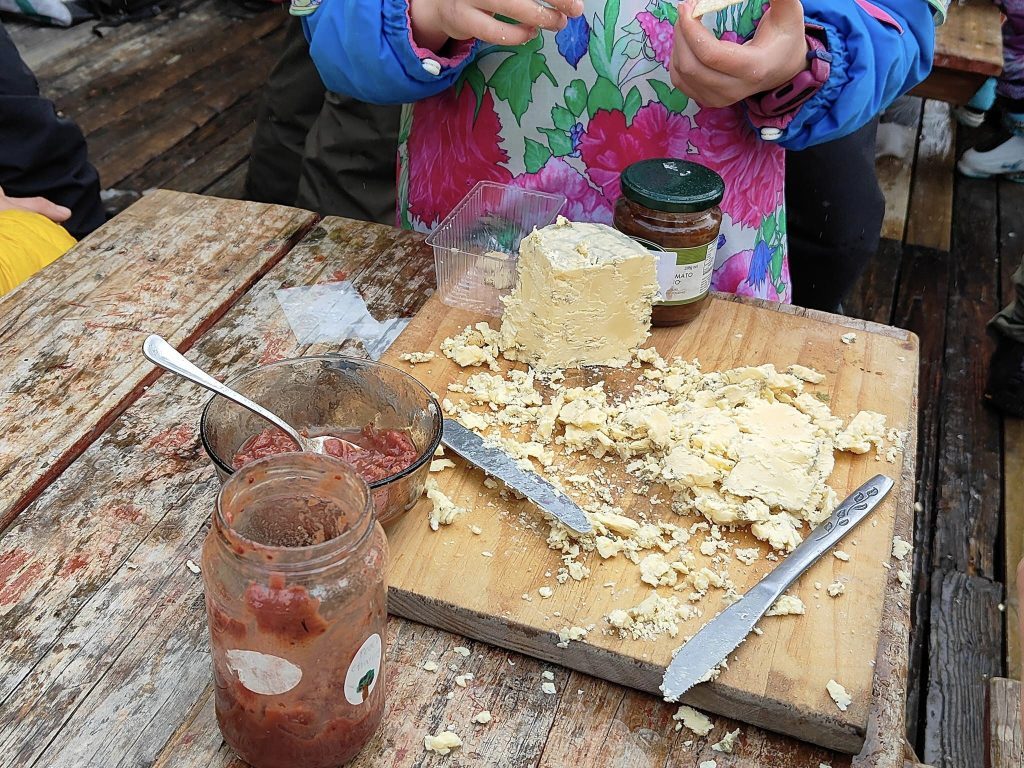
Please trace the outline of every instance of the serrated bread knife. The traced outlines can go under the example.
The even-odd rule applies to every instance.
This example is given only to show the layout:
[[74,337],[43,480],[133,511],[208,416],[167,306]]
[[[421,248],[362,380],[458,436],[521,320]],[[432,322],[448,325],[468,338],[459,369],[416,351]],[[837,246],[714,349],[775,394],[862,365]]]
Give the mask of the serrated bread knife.
[[583,510],[567,496],[535,472],[523,470],[511,455],[500,448],[487,443],[479,436],[456,421],[445,418],[443,422],[442,444],[472,464],[498,479],[573,530],[580,533],[591,533],[592,527]]
[[666,701],[674,702],[695,685],[708,679],[713,669],[741,644],[761,618],[793,582],[873,511],[894,486],[893,480],[883,475],[877,475],[856,490],[835,509],[828,519],[815,528],[807,539],[738,601],[724,610],[704,626],[680,648],[666,670],[661,687]]

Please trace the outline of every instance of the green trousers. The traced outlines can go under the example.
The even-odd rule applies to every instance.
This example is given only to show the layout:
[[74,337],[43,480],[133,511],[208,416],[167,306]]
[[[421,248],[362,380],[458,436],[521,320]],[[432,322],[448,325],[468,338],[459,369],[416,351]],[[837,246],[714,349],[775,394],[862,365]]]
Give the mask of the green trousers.
[[988,327],[995,333],[1020,343],[1024,344],[1024,255],[1020,265],[1011,278],[1015,292],[1015,300],[992,319]]
[[334,215],[394,225],[396,221],[396,160],[401,106],[370,105],[326,90],[309,55],[309,48],[298,19],[290,19],[283,53],[269,77],[261,98],[246,181],[246,197],[255,201],[297,206],[324,215]]

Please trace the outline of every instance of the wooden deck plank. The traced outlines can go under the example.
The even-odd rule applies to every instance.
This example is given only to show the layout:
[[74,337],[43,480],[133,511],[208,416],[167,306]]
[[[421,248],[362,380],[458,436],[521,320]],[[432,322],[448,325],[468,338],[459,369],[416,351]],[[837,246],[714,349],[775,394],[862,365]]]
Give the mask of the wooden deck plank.
[[[9,736],[0,747],[0,764],[25,765],[14,758],[40,757],[39,764],[68,765],[72,755],[92,753],[98,745],[93,734],[111,727],[103,715],[117,712],[119,730],[139,737],[117,736],[103,747],[106,765],[135,764],[155,759],[160,766],[237,765],[219,741],[208,692],[209,670],[198,671],[203,648],[199,581],[182,564],[194,554],[212,505],[216,482],[196,443],[195,428],[206,395],[186,384],[163,376],[17,522],[0,542],[0,561],[12,551],[30,553],[36,569],[25,592],[11,605],[0,606],[0,631],[13,638],[11,653],[0,660],[0,680],[23,679],[4,704],[0,730]],[[539,663],[477,645],[471,663],[479,663],[473,688],[449,701],[438,679],[412,667],[427,657],[432,644],[454,645],[453,636],[402,623],[420,639],[409,643],[404,668],[396,669],[392,706],[401,707],[354,765],[376,765],[386,753],[389,766],[421,765],[423,732],[454,724],[470,745],[456,760],[482,760],[488,765],[528,765],[537,762],[557,706],[577,706],[579,690],[604,685],[557,674],[559,695],[539,695]],[[302,353],[277,307],[274,292],[278,287],[340,278],[339,271],[354,281],[377,317],[411,310],[427,297],[432,280],[429,251],[413,235],[361,224],[344,233],[330,219],[252,289],[189,353],[199,364],[220,375],[286,355]],[[665,740],[651,749],[670,756],[664,764],[695,768],[701,760],[685,746],[686,734],[659,733],[675,708],[633,693],[606,728],[631,745]],[[816,768],[822,762],[845,768],[846,760],[749,731],[731,764],[771,764],[770,755],[792,755],[792,768]],[[507,730],[481,733],[461,724],[483,707],[508,714]],[[97,488],[117,504],[97,504]],[[884,643],[901,651],[898,632]],[[601,754],[579,765],[606,765]],[[899,672],[898,654],[882,660]],[[157,715],[177,707],[177,721]],[[152,752],[162,738],[168,742],[160,755]],[[40,745],[40,732],[54,737]],[[32,711],[31,723],[19,715]],[[179,679],[168,684],[173,669]]]
[[193,132],[240,101],[264,82],[280,51],[284,30],[280,28],[266,37],[254,40],[233,57],[229,66],[219,63],[212,64],[169,88],[161,98],[146,103],[90,134],[89,140],[93,160],[106,186],[115,186],[145,165],[152,158],[164,153]]
[[[876,159],[876,174],[886,202],[881,234],[882,238],[902,242],[904,238],[909,207],[910,193],[914,174],[915,154],[912,146],[906,155],[898,157],[889,155]],[[915,125],[920,125],[921,99],[914,99],[912,103],[916,116],[914,120]]]
[[899,240],[883,239],[880,243],[878,252],[874,257],[844,303],[843,311],[847,316],[859,318],[882,324],[890,324],[895,305],[901,263],[903,256],[903,246]]
[[905,243],[946,251],[950,250],[952,223],[954,167],[955,163],[955,122],[950,104],[929,99],[924,106],[908,213]]
[[[156,192],[139,203],[114,226],[102,228],[53,265],[0,300],[0,377],[5,383],[4,402],[0,412],[0,528],[5,527],[21,509],[80,454],[140,392],[153,377],[136,350],[146,332],[157,332],[186,348],[301,237],[316,218],[310,213],[273,206],[202,202],[197,198]],[[21,569],[7,562],[2,581],[7,589]],[[209,238],[212,230],[224,232],[224,238]]]
[[989,681],[986,737],[989,747],[986,764],[990,768],[1020,768],[1024,763],[1024,734],[1022,734],[1021,709],[1022,687],[1020,681],[1001,678],[994,678]]
[[960,768],[983,765],[985,751],[984,717],[987,680],[1000,673],[1002,649],[1001,618],[997,607],[1003,597],[1003,586],[987,579],[954,571],[936,570],[932,580],[932,626],[927,704],[930,719],[925,735],[924,760],[938,768]]
[[998,253],[996,187],[991,181],[957,178],[955,203],[959,212],[953,235],[949,298],[946,308],[946,338],[940,410],[938,498],[933,565],[939,569],[954,570],[991,579],[995,576],[995,545],[1000,532],[1001,468],[1001,435],[999,418],[982,403],[987,362],[992,346],[984,327],[1000,305],[998,293]]

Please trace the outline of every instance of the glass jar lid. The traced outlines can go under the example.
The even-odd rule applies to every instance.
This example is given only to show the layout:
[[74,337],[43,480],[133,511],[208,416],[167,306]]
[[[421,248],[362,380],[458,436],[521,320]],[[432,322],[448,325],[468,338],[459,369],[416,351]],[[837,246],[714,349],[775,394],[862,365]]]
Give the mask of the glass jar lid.
[[724,197],[725,185],[721,176],[709,168],[694,162],[673,158],[641,160],[628,166],[621,175],[621,190],[624,197],[640,205],[657,211],[668,212],[695,213],[707,210],[719,204]]

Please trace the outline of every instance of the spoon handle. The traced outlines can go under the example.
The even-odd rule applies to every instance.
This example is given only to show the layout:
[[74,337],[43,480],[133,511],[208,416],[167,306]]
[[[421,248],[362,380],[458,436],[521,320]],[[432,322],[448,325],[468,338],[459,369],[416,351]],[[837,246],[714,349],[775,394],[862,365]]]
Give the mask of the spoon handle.
[[232,390],[193,364],[161,337],[155,334],[148,336],[143,345],[144,355],[153,363],[175,374],[209,390],[233,402],[270,422],[289,436],[302,448],[303,440],[292,427],[275,415],[254,402]]

